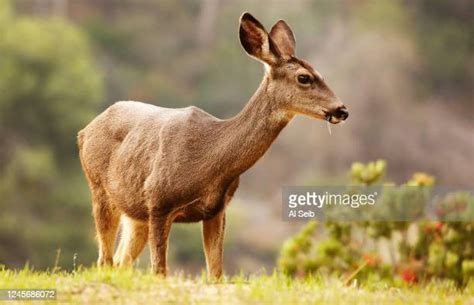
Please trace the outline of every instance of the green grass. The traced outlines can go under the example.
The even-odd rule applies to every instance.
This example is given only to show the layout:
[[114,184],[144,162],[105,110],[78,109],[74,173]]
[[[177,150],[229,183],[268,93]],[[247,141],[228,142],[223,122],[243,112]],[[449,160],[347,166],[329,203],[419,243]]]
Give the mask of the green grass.
[[[292,280],[279,275],[239,276],[224,280],[220,283],[208,283],[204,277],[191,278],[179,275],[162,278],[145,271],[135,270],[102,270],[81,268],[75,272],[39,272],[26,269],[16,271],[0,269],[0,288],[5,289],[57,289],[57,301],[67,303],[96,304],[244,304],[372,304],[380,305],[391,304],[438,304],[442,305],[455,304],[474,304],[474,282],[467,286],[462,292],[449,282],[434,282],[429,284],[394,288],[381,283],[374,283],[360,287],[345,287],[340,279],[328,278],[314,278],[303,280]],[[8,301],[8,304],[19,304],[19,302]]]

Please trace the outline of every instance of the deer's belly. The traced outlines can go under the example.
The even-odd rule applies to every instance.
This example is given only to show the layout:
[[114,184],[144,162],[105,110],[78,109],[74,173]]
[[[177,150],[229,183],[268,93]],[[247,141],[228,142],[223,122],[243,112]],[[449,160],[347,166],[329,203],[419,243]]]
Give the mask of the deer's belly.
[[220,185],[211,191],[206,195],[202,196],[203,200],[197,202],[184,207],[179,213],[173,222],[196,222],[213,218],[215,216],[219,213],[226,208],[226,206],[230,201],[233,196],[236,189],[237,189],[239,181],[237,177],[230,185],[226,183],[227,184]]
[[225,208],[225,203],[222,201],[216,202],[213,204],[205,203],[201,201],[187,206],[180,211],[179,211],[174,221],[180,223],[197,222],[213,218],[215,216]]

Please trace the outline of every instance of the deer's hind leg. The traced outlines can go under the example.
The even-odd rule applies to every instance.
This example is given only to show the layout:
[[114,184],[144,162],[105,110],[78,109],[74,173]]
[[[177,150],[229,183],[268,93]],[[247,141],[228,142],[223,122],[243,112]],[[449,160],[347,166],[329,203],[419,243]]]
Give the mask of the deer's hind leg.
[[120,212],[109,202],[105,190],[100,186],[91,187],[92,196],[93,214],[96,228],[99,251],[98,266],[113,266],[113,251],[120,218]]
[[114,257],[114,264],[120,267],[131,266],[136,259],[140,254],[145,246],[148,239],[148,223],[134,220],[127,216],[123,215],[122,218],[122,224],[121,235],[119,244],[118,248]]

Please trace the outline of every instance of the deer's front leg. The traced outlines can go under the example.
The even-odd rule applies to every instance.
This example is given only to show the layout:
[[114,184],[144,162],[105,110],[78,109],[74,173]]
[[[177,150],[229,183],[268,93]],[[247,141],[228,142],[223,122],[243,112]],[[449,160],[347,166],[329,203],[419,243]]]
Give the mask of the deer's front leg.
[[170,214],[164,215],[157,213],[150,213],[149,224],[149,244],[150,248],[151,258],[152,271],[158,274],[166,276],[167,270],[167,253],[168,239],[172,223],[172,219]]
[[223,209],[222,211],[212,218],[204,221],[202,227],[203,239],[208,275],[208,277],[217,279],[222,276],[223,268],[223,245],[225,226],[225,213]]

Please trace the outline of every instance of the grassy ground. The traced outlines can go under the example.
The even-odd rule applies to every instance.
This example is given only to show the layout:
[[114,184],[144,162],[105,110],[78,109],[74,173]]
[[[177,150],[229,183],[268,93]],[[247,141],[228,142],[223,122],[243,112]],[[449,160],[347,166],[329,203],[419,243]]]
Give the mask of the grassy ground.
[[[265,276],[236,277],[225,280],[221,283],[207,283],[205,277],[197,278],[188,278],[181,276],[171,276],[165,279],[156,276],[144,271],[134,270],[107,270],[83,269],[73,273],[59,272],[36,272],[26,269],[20,271],[0,270],[0,289],[57,288],[57,301],[50,302],[93,304],[239,304],[373,304],[381,305],[390,304],[438,304],[442,305],[455,304],[474,304],[474,282],[461,292],[448,282],[432,283],[428,285],[396,288],[377,283],[360,287],[345,287],[339,279],[322,279],[290,280],[277,275]],[[19,304],[19,301],[8,301],[8,304]],[[22,302],[26,304],[32,304],[31,300]]]

